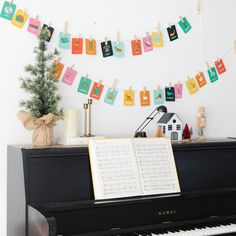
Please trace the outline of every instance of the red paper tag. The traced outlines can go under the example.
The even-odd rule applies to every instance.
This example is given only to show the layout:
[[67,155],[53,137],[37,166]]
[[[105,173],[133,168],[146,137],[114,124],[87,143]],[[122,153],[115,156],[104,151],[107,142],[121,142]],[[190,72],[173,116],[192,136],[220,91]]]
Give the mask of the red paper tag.
[[100,84],[96,82],[93,84],[93,86],[90,94],[90,98],[91,97],[98,100],[100,99],[104,86],[104,84],[103,86],[100,82]]
[[224,63],[222,59],[219,59],[215,61],[215,66],[217,70],[218,74],[221,74],[227,71],[226,70]]
[[141,55],[142,53],[141,40],[132,40],[131,43],[132,49],[132,53],[134,56],[137,55]]
[[72,38],[72,54],[82,54],[83,52],[83,39],[81,38]]

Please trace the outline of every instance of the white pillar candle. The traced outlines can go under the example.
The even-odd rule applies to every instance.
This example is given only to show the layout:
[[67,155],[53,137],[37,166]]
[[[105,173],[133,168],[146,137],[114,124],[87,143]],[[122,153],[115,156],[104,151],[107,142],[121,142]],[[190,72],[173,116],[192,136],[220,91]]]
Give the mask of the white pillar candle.
[[78,137],[78,110],[72,109],[68,109],[64,110],[64,136],[65,138],[69,138]]

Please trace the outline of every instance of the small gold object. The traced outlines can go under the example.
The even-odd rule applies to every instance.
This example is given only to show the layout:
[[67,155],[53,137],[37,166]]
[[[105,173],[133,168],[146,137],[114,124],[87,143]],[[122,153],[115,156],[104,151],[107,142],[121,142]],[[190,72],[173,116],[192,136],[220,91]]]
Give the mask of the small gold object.
[[85,124],[84,131],[84,135],[81,137],[88,137],[87,132],[87,114],[88,104],[86,103],[87,104],[83,104],[83,107],[85,111],[84,124]]
[[88,99],[88,103],[89,115],[89,129],[87,137],[92,137],[95,135],[92,135],[91,130],[91,111],[92,99]]

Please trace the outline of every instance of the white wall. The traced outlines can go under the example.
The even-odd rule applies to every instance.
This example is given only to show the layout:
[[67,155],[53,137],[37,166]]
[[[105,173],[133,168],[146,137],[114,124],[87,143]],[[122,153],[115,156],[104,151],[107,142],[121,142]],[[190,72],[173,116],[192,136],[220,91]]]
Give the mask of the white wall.
[[[145,86],[154,89],[158,83],[163,86],[171,82],[184,81],[188,75],[193,75],[199,70],[205,70],[204,60],[212,62],[229,48],[236,37],[234,26],[236,19],[235,10],[236,4],[235,0],[204,0],[202,8],[203,19],[204,55],[201,50],[200,22],[198,16],[192,15],[189,19],[194,28],[185,36],[179,29],[179,40],[169,43],[166,33],[164,35],[166,46],[160,50],[156,50],[139,57],[131,56],[129,45],[126,41],[127,56],[123,59],[111,58],[103,59],[99,49],[99,56],[95,57],[89,56],[73,56],[69,53],[62,52],[62,61],[69,65],[75,64],[81,74],[89,74],[93,80],[103,79],[106,84],[111,84],[114,78],[119,78],[119,88],[126,88],[130,86],[138,90]],[[57,28],[51,46],[58,46],[58,29],[62,29],[65,21],[70,21],[70,32],[75,35],[81,33],[85,38],[91,35],[102,40],[105,35],[115,38],[115,30],[120,30],[121,38],[130,39],[136,34],[141,37],[148,31],[152,31],[159,20],[166,27],[169,22],[176,23],[179,16],[191,12],[194,8],[195,0],[157,0],[139,1],[135,0],[125,1],[111,1],[107,0],[93,1],[71,0],[50,1],[42,0],[19,0],[15,3],[25,9],[34,17],[38,13],[43,21],[50,22]],[[24,74],[24,66],[33,60],[32,50],[36,43],[36,39],[24,29],[19,30],[3,19],[0,19],[1,31],[0,49],[1,67],[1,75],[0,98],[2,110],[0,119],[1,125],[0,139],[1,143],[1,157],[0,182],[1,186],[0,203],[0,235],[5,235],[6,187],[6,145],[17,143],[31,143],[31,134],[23,128],[15,114],[19,110],[18,103],[25,95],[19,87],[18,77]],[[192,97],[184,87],[184,98],[176,102],[166,104],[169,110],[177,113],[183,121],[189,123],[196,133],[196,119],[199,105],[206,106],[207,122],[206,135],[210,137],[236,136],[236,126],[233,122],[236,118],[236,110],[234,106],[236,95],[235,91],[236,81],[236,54],[230,53],[224,58],[228,73],[220,77],[219,81],[214,84],[209,84]],[[115,106],[110,106],[101,101],[95,101],[93,107],[93,132],[98,135],[103,135],[109,137],[132,137],[135,130],[144,118],[153,110],[154,106],[143,108],[137,104],[133,107],[123,107],[121,92]],[[78,84],[78,78],[72,87],[63,84],[59,85],[63,96],[62,106],[66,108],[71,107],[81,109],[87,97],[76,92]],[[156,127],[155,122],[148,128],[149,136],[154,135]],[[62,136],[62,123],[56,128],[55,137]],[[82,133],[82,116],[80,132]]]

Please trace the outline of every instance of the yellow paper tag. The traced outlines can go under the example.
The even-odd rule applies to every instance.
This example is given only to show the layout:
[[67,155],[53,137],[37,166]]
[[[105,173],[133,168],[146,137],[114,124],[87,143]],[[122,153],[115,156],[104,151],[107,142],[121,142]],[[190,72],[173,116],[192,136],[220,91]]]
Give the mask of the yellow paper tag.
[[124,90],[124,105],[129,106],[133,106],[134,104],[134,91],[132,90]]
[[153,32],[152,35],[152,39],[153,47],[162,47],[164,46],[163,41],[163,39],[162,32]]
[[18,9],[12,20],[12,24],[21,29],[24,25],[27,20],[29,15],[27,13],[20,9]]
[[196,82],[194,78],[192,78],[186,81],[186,85],[188,89],[190,94],[194,94],[195,93],[199,90]]

